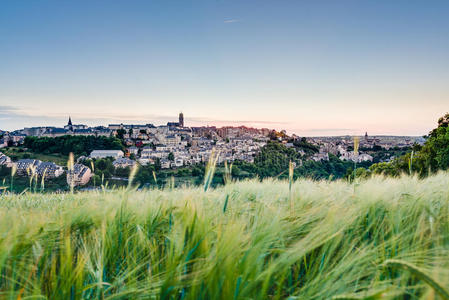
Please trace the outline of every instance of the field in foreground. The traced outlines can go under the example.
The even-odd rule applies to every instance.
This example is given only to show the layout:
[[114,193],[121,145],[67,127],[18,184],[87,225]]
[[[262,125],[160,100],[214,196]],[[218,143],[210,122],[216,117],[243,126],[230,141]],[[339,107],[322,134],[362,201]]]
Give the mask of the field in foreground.
[[317,182],[301,180],[294,183],[290,193],[288,182],[270,181],[259,182],[255,181],[239,182],[205,192],[200,188],[193,188],[140,191],[128,190],[72,194],[29,194],[0,196],[0,299],[7,299],[251,299],[414,299],[447,299],[449,287],[449,173],[442,173],[424,180],[410,177],[395,179],[374,178],[354,185],[343,182]]

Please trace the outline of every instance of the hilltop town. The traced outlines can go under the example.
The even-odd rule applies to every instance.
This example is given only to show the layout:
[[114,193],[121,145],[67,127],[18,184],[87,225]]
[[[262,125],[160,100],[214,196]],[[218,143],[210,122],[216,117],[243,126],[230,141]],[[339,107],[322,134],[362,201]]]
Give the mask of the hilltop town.
[[[217,163],[241,161],[251,164],[259,151],[270,141],[276,141],[288,148],[294,149],[302,159],[298,163],[309,160],[317,162],[329,160],[329,155],[334,155],[343,161],[364,162],[372,162],[376,159],[370,153],[381,150],[386,153],[375,162],[387,162],[394,157],[389,150],[407,148],[423,142],[422,138],[416,137],[376,136],[370,137],[367,133],[360,138],[360,152],[354,154],[353,147],[353,137],[349,136],[304,138],[294,134],[289,135],[284,131],[278,131],[266,128],[259,129],[242,126],[238,127],[191,127],[185,126],[183,113],[179,113],[178,121],[157,126],[150,124],[139,125],[131,124],[111,124],[107,126],[90,127],[82,124],[73,124],[70,116],[67,124],[63,128],[53,127],[34,127],[8,132],[1,132],[0,148],[23,147],[26,137],[45,138],[56,138],[65,136],[112,137],[119,139],[124,146],[119,149],[94,149],[89,153],[77,157],[77,163],[87,159],[97,159],[112,158],[114,168],[129,168],[137,164],[144,166],[158,164],[161,169],[167,169],[178,168],[206,163],[214,150],[218,154]],[[0,165],[17,168],[17,175],[27,176],[31,170],[39,176],[45,175],[48,179],[58,177],[64,173],[64,168],[53,162],[42,161],[33,157],[22,158],[16,161],[0,152]],[[67,180],[78,185],[85,185],[93,174],[88,166],[78,163],[71,173],[67,173]],[[313,150],[307,152],[305,146]]]

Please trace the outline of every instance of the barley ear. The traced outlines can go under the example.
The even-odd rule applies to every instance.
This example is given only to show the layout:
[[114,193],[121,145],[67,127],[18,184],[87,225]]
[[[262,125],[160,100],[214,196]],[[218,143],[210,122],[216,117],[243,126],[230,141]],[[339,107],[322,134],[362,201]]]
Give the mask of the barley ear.
[[412,274],[432,287],[435,292],[439,294],[442,299],[449,300],[449,292],[444,288],[437,282],[432,278],[421,270],[421,269],[414,265],[410,263],[400,260],[391,259],[384,262],[383,266],[388,267],[395,269],[403,269],[408,271]]

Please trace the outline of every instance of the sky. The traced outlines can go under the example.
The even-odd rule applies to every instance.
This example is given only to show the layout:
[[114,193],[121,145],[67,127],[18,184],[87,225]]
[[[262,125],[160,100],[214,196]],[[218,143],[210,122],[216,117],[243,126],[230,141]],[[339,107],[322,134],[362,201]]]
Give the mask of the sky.
[[449,1],[362,1],[289,1],[285,0],[259,1],[175,1],[171,0],[151,1],[94,1],[17,1],[1,0],[0,5],[0,129],[11,130],[33,126],[64,126],[70,114],[75,124],[106,125],[110,123],[159,124],[176,120],[179,111],[184,113],[186,126],[239,125],[280,129],[303,136],[344,135],[362,134],[423,135],[436,126],[437,119],[449,110]]

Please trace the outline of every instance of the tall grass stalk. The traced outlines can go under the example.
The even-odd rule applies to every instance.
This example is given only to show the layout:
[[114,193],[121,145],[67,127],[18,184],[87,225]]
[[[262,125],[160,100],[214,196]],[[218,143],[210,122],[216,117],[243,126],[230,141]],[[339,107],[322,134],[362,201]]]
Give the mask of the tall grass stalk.
[[42,193],[45,189],[45,179],[47,171],[47,168],[46,168],[43,173],[42,175],[41,182],[41,191]]
[[389,267],[395,269],[403,269],[408,271],[419,279],[427,283],[442,299],[449,300],[449,292],[435,280],[418,267],[408,262],[400,260],[394,259],[390,259],[384,262],[384,266]]
[[224,162],[224,166],[225,172],[223,177],[224,183],[225,185],[230,184],[232,181],[232,170],[233,164],[231,163],[228,167],[228,165],[227,161]]
[[294,169],[294,165],[292,161],[289,161],[289,178],[288,176],[289,184],[289,199],[291,212],[293,212],[294,208],[294,203],[292,195],[292,187],[293,181]]
[[135,163],[132,168],[129,175],[128,182],[128,189],[131,188],[135,177],[138,171],[139,167],[137,163]]
[[93,180],[94,188],[96,187],[96,181],[95,170],[95,166],[93,161],[91,159],[90,163],[93,176]]
[[413,161],[414,151],[412,150],[408,163],[409,171],[409,175],[412,175],[413,169]]
[[13,162],[11,169],[11,174],[10,189],[11,193],[13,192],[14,184],[14,177],[17,171],[17,165],[14,163]]
[[214,147],[211,153],[209,160],[206,166],[205,173],[203,188],[205,192],[208,190],[212,182],[215,173],[216,167],[217,162],[219,157],[219,152],[217,152]]
[[355,184],[356,176],[357,163],[359,152],[359,143],[360,141],[358,136],[354,136],[353,140],[354,156],[354,167],[353,178]]
[[157,182],[157,177],[155,171],[152,171],[153,178],[156,185],[157,185],[158,181]]
[[[36,167],[34,165],[30,165],[27,169],[27,173],[29,177],[29,190],[32,191],[33,183],[36,180],[37,183],[37,178]],[[36,184],[34,184],[34,188],[35,186],[36,188]],[[34,189],[34,191],[36,191],[35,188]]]
[[70,192],[73,194],[74,189],[75,185],[75,177],[73,173],[74,173],[74,155],[71,151],[69,154],[69,157],[67,163],[67,169],[69,174],[71,174],[70,179],[69,186],[70,184]]

